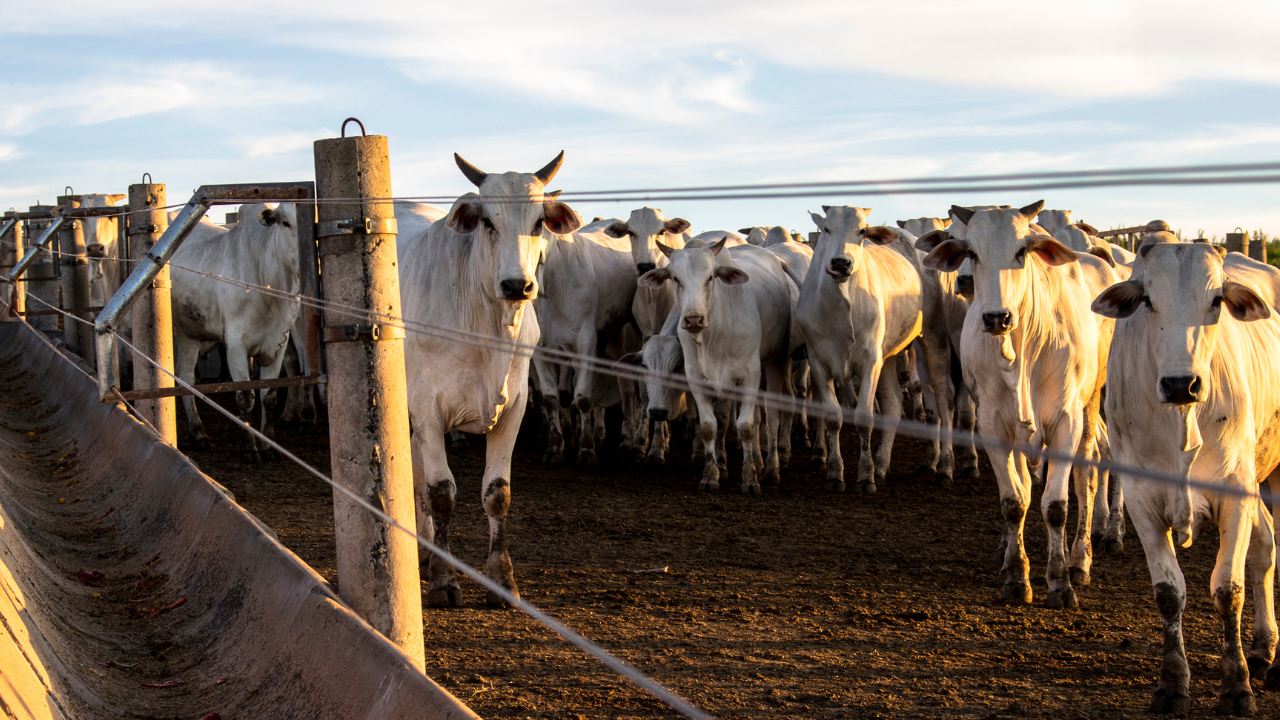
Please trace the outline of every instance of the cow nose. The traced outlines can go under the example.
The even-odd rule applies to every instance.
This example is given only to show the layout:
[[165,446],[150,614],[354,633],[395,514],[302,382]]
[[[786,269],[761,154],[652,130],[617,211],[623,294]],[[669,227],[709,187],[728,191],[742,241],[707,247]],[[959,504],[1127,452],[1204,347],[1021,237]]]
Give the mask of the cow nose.
[[972,297],[974,293],[974,279],[972,275],[958,275],[957,278],[956,288],[957,294],[967,297]]
[[647,262],[643,263],[638,263],[636,266],[638,274],[642,275],[656,268],[656,264],[651,262]]
[[504,299],[509,300],[527,300],[531,295],[534,287],[533,282],[521,278],[516,279],[504,279],[499,284]]
[[849,274],[852,266],[852,262],[850,258],[837,257],[831,259],[830,264],[831,270],[838,274],[844,275]]
[[984,312],[982,315],[983,331],[989,333],[999,335],[1005,334],[1011,330],[1013,325],[1013,316],[1011,312],[1007,311],[1000,311],[996,312]]
[[648,415],[649,419],[659,422],[667,421],[669,416],[669,411],[665,408],[648,408]]
[[101,258],[105,257],[105,246],[99,243],[90,243],[86,249],[86,256],[94,258]]
[[1162,377],[1159,382],[1160,393],[1163,402],[1178,405],[1186,405],[1203,400],[1203,384],[1199,376],[1192,375],[1184,376],[1170,376]]
[[683,329],[692,333],[697,333],[707,327],[707,321],[705,316],[700,314],[688,314],[683,317],[682,322]]

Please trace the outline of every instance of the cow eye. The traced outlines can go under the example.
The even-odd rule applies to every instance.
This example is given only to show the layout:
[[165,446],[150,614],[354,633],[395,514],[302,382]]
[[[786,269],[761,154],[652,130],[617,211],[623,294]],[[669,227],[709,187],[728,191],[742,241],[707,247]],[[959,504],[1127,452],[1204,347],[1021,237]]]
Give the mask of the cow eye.
[[537,236],[542,235],[543,225],[543,219],[539,218],[535,223],[532,231],[532,235]]
[[494,225],[488,217],[482,217],[483,224],[487,230],[492,231],[497,231]]
[[1219,295],[1214,297],[1211,303],[1211,307],[1215,309],[1220,308],[1223,302],[1223,295]]
[[290,228],[293,226],[286,220],[282,220],[283,227]]
[[1020,248],[1015,255],[1015,260],[1021,265],[1025,264],[1025,259],[1027,252],[1026,248]]
[[1155,312],[1149,296],[1144,295],[1141,300],[1148,310]]

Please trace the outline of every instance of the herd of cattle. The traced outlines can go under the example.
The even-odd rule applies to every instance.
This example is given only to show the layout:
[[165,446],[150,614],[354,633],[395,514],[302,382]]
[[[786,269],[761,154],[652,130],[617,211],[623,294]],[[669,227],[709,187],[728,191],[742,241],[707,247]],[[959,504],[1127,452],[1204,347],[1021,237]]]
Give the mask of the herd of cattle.
[[[999,483],[1005,600],[1029,604],[1033,593],[1022,533],[1035,475],[1044,474],[1041,510],[1049,537],[1046,573],[1049,608],[1076,607],[1076,590],[1089,584],[1094,548],[1120,545],[1126,508],[1144,547],[1164,628],[1164,659],[1153,711],[1187,712],[1189,673],[1180,627],[1187,592],[1174,547],[1188,547],[1205,520],[1217,524],[1221,545],[1210,588],[1223,624],[1221,713],[1252,714],[1250,674],[1280,686],[1274,599],[1275,538],[1270,511],[1254,494],[1280,463],[1280,391],[1272,380],[1273,359],[1280,356],[1280,270],[1204,243],[1182,243],[1156,220],[1135,254],[1108,243],[1066,211],[1004,206],[950,207],[949,216],[871,226],[866,208],[824,206],[811,245],[780,227],[694,233],[689,222],[646,206],[621,219],[584,220],[546,187],[561,165],[563,153],[536,173],[486,173],[454,156],[475,188],[446,209],[405,202],[396,205],[402,311],[407,323],[454,333],[409,333],[405,343],[419,532],[446,548],[457,489],[445,455],[451,431],[488,436],[481,499],[491,527],[487,575],[516,594],[506,539],[513,449],[529,397],[538,397],[547,433],[546,461],[564,460],[566,431],[575,433],[578,462],[594,462],[606,405],[622,407],[624,448],[650,462],[664,462],[675,418],[693,418],[702,489],[717,490],[726,472],[725,439],[731,423],[742,451],[741,491],[757,494],[790,463],[793,420],[812,426],[813,461],[825,467],[827,490],[846,489],[839,439],[844,407],[883,430],[874,450],[868,423],[858,423],[861,446],[854,490],[874,493],[885,477],[907,386],[907,417],[978,431]],[[199,353],[223,343],[233,380],[250,379],[251,358],[264,378],[278,377],[298,315],[298,303],[175,269],[172,290],[177,372],[192,382]],[[296,294],[299,280],[295,208],[248,205],[229,228],[205,222],[173,257],[172,264]],[[1126,476],[1115,482],[1089,466],[1018,451],[1028,446],[1218,483],[1220,492]],[[120,284],[110,219],[87,220],[97,305]],[[462,593],[451,568],[431,558],[428,604],[459,605]],[[1241,646],[1240,628],[1246,564],[1252,577],[1256,612],[1250,649]],[[947,483],[957,468],[948,434],[938,435],[929,464]],[[1077,530],[1069,548],[1065,531],[1070,486],[1077,500]],[[189,397],[184,403],[192,439],[205,442],[197,413]],[[960,448],[962,470],[976,476],[977,454],[967,441]],[[246,418],[256,399],[244,392],[236,398]],[[779,397],[811,398],[810,404],[778,404]],[[85,196],[110,205],[121,196]],[[570,359],[526,351],[532,345]]]

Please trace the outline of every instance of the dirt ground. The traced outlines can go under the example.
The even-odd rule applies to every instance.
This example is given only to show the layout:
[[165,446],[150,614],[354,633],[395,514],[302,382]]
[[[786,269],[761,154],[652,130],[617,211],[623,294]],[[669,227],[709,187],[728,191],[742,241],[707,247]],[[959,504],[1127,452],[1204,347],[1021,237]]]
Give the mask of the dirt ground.
[[[635,465],[606,444],[598,466],[543,466],[538,427],[527,423],[515,457],[509,530],[511,553],[522,595],[719,718],[1046,717],[1144,717],[1160,666],[1160,625],[1140,544],[1130,525],[1123,554],[1097,557],[1091,586],[1079,593],[1080,610],[1044,609],[1045,529],[1037,511],[1028,518],[1026,536],[1037,602],[1031,607],[1006,606],[999,599],[997,551],[1000,527],[995,481],[984,456],[982,477],[945,490],[917,470],[922,444],[900,437],[889,478],[875,496],[823,493],[821,473],[809,470],[802,451],[777,487],[759,496],[696,492],[700,469],[689,462],[688,443],[675,441],[668,466]],[[673,718],[675,713],[517,611],[486,609],[481,588],[464,580],[464,608],[424,611],[427,673],[487,718]],[[216,444],[211,452],[181,448],[280,535],[280,540],[335,584],[331,491],[284,460],[248,466],[239,462],[234,426],[208,411],[203,418]],[[1218,542],[1211,531],[1180,558],[1190,589],[1184,631],[1191,667],[1193,716],[1211,716],[1216,697],[1221,639],[1207,584]],[[451,534],[455,554],[483,567],[488,531],[478,496],[484,441],[474,437],[470,448],[450,452],[460,496]],[[322,469],[328,468],[327,427],[280,429],[282,443]],[[1280,698],[1254,681],[1259,717],[1280,717]],[[848,427],[843,441],[847,468],[856,468],[857,441]],[[731,448],[729,488],[736,489],[736,457]],[[1247,643],[1253,604],[1247,600],[1244,624]],[[662,566],[667,573],[635,573]]]

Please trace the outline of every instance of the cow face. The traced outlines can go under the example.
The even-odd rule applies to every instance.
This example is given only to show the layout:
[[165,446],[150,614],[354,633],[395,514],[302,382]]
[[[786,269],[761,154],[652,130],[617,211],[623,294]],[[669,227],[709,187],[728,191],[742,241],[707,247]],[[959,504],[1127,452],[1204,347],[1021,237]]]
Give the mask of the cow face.
[[822,206],[826,216],[811,212],[811,216],[820,232],[814,252],[813,263],[818,265],[837,284],[844,285],[862,266],[865,242],[870,239],[875,245],[895,241],[899,237],[894,231],[883,227],[870,227],[865,220],[872,210],[867,208]]
[[605,229],[605,233],[615,238],[629,237],[632,255],[638,277],[666,263],[666,257],[658,250],[658,242],[677,248],[683,247],[683,239],[672,239],[670,235],[680,236],[689,229],[690,223],[682,218],[665,219],[660,209],[646,207],[632,211],[627,223],[614,222]]
[[[89,304],[102,306],[118,288],[124,277],[123,264],[114,260],[118,255],[118,221],[116,217],[100,217],[81,219],[86,249],[86,254],[89,259],[90,289]],[[102,207],[112,207],[125,198],[124,194],[86,194],[81,196],[81,207],[91,208]]]
[[684,373],[684,361],[683,350],[677,337],[670,335],[656,335],[646,339],[640,353],[631,353],[622,360],[643,365],[645,382],[648,398],[647,414],[650,420],[662,422],[681,416],[685,411],[685,393],[688,389],[686,384],[674,378]]
[[695,335],[708,328],[718,284],[737,285],[748,282],[748,274],[736,267],[720,265],[716,262],[716,257],[724,247],[727,239],[722,239],[711,246],[700,248],[686,248],[678,250],[659,244],[659,248],[670,260],[668,267],[651,270],[638,280],[641,287],[659,288],[669,280],[675,285],[677,309],[681,314],[681,329]]
[[924,259],[925,266],[942,271],[956,271],[967,258],[972,266],[974,281],[974,297],[981,310],[983,331],[993,335],[1005,335],[1018,327],[1019,319],[1017,310],[1023,303],[1027,290],[1026,264],[1040,262],[1052,266],[1078,261],[1075,253],[1051,237],[1031,233],[1031,221],[1044,205],[1042,201],[1020,209],[1002,208],[976,211],[964,208],[953,207],[956,218],[967,227],[964,239],[950,239],[938,245]]
[[1166,240],[1143,246],[1144,271],[1141,275],[1109,287],[1092,304],[1093,311],[1111,318],[1127,318],[1141,309],[1145,313],[1148,340],[1158,369],[1156,392],[1162,403],[1182,406],[1206,400],[1210,390],[1210,362],[1215,350],[1222,310],[1224,305],[1234,319],[1245,322],[1269,318],[1272,310],[1253,290],[1225,277],[1221,256],[1209,245],[1202,243],[1180,244]]
[[537,268],[546,250],[548,239],[545,233],[568,234],[578,229],[582,222],[568,205],[557,200],[558,192],[546,193],[545,186],[558,170],[563,160],[562,152],[546,166],[534,173],[515,173],[489,174],[482,172],[455,154],[455,159],[463,173],[477,186],[478,192],[465,194],[455,202],[447,218],[447,226],[456,233],[474,236],[474,249],[482,254],[493,271],[491,290],[497,299],[513,303],[522,303],[536,298],[538,294]]
[[1048,235],[1056,238],[1058,233],[1072,224],[1072,211],[1068,210],[1041,210],[1036,219],[1036,223],[1046,231]]

